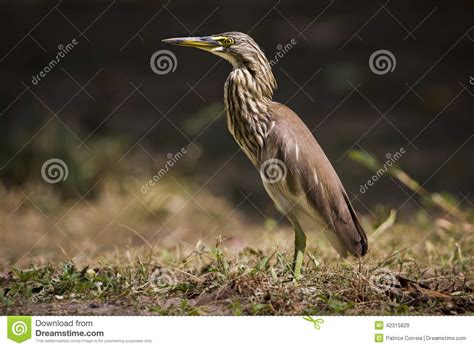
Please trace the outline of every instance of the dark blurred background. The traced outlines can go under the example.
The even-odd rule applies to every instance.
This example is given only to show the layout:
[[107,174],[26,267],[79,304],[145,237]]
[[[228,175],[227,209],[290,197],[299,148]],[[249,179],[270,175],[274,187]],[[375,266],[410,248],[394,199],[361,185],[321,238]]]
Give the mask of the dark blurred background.
[[[431,191],[448,191],[458,198],[473,191],[473,102],[473,5],[472,1],[285,1],[112,1],[17,1],[1,1],[0,22],[2,27],[0,59],[0,179],[7,191],[41,179],[41,165],[49,158],[62,158],[69,166],[69,179],[54,188],[65,196],[79,194],[94,198],[93,184],[102,177],[124,175],[145,182],[164,164],[168,153],[177,153],[183,146],[189,150],[185,158],[174,166],[168,175],[192,178],[198,187],[204,184],[217,195],[238,203],[247,194],[267,213],[274,211],[260,184],[258,174],[236,145],[226,129],[222,98],[225,79],[232,67],[215,56],[195,50],[164,45],[161,40],[169,37],[213,34],[226,31],[250,32],[271,60],[281,48],[293,40],[297,43],[272,67],[279,86],[274,99],[287,104],[306,122],[331,160],[353,198],[359,196],[356,203],[362,212],[379,203],[397,207],[412,195],[386,176],[362,196],[358,190],[372,175],[369,170],[350,160],[349,150],[362,150],[382,160],[402,147],[407,151],[396,164]],[[163,75],[155,74],[150,67],[150,57],[161,48],[171,50],[177,57],[176,71]],[[397,58],[394,71],[384,75],[374,74],[369,67],[369,56],[379,49],[389,50]],[[58,49],[74,39],[79,43],[36,85],[31,80],[57,55]],[[246,201],[241,208],[255,211]]]

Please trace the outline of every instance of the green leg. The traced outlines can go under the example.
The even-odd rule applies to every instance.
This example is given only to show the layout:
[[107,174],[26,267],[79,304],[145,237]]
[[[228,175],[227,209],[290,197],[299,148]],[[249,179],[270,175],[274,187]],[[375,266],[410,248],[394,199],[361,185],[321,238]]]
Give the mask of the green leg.
[[303,262],[304,257],[304,253],[306,246],[306,238],[305,234],[300,225],[296,222],[293,223],[295,234],[295,246],[293,264],[293,271],[295,279],[299,280],[301,276],[301,270]]

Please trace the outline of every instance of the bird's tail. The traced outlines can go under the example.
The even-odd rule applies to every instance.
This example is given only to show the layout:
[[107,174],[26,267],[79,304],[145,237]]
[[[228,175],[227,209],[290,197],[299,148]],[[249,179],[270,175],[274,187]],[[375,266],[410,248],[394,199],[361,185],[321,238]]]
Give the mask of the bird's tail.
[[351,236],[353,237],[344,244],[347,253],[348,252],[354,256],[362,257],[367,253],[368,249],[368,242],[366,234],[363,228],[360,223],[356,213],[345,191],[343,194],[345,202],[350,213],[351,219],[351,223],[341,222],[345,225],[340,227],[343,228],[351,230],[344,235]]

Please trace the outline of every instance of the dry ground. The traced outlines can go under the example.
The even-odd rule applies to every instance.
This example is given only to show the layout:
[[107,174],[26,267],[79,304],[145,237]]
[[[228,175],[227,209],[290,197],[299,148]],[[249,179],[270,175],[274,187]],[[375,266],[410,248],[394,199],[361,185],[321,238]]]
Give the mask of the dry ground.
[[351,259],[341,260],[319,235],[310,234],[303,278],[298,282],[293,281],[290,267],[293,233],[286,223],[269,218],[249,219],[236,207],[204,190],[196,194],[198,189],[177,178],[156,185],[146,194],[141,193],[135,183],[102,182],[95,199],[59,199],[49,186],[35,186],[33,190],[13,191],[1,188],[0,234],[0,312],[21,314],[200,315],[272,315],[309,314],[313,315],[362,314],[468,314],[474,312],[473,279],[473,227],[432,212],[429,217],[421,211],[402,221],[387,221],[388,212],[383,209],[375,209],[377,216],[363,216],[362,221],[369,234],[370,252],[363,260]]

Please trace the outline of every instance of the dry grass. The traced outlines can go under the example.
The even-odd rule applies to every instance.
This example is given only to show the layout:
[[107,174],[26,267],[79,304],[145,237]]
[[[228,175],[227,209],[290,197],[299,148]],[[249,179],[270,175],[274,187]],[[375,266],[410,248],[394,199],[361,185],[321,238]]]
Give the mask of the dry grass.
[[340,260],[332,249],[316,234],[309,235],[309,253],[305,260],[304,277],[300,282],[293,281],[290,266],[293,233],[286,224],[268,219],[259,223],[249,219],[226,201],[203,190],[190,199],[196,188],[171,179],[156,185],[146,194],[140,193],[138,183],[106,181],[99,184],[99,194],[92,200],[62,200],[47,186],[35,185],[32,195],[1,189],[0,228],[0,258],[3,270],[0,274],[0,309],[2,313],[63,314],[212,314],[217,315],[366,314],[462,314],[474,312],[473,281],[473,235],[470,225],[457,223],[449,217],[436,220],[428,219],[421,214],[410,222],[385,223],[386,230],[373,231],[387,218],[386,213],[381,214],[381,219],[362,217],[369,235],[370,253],[362,260]]

